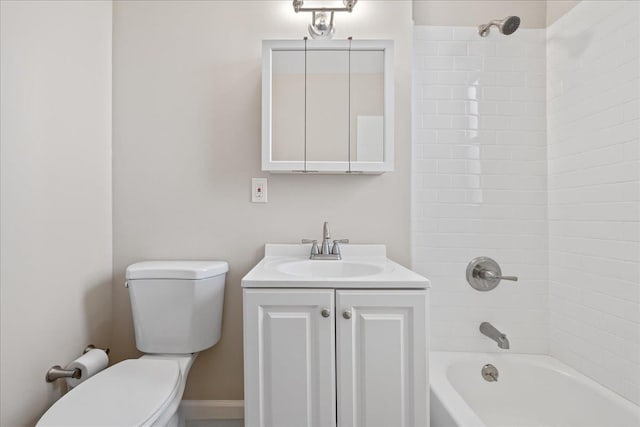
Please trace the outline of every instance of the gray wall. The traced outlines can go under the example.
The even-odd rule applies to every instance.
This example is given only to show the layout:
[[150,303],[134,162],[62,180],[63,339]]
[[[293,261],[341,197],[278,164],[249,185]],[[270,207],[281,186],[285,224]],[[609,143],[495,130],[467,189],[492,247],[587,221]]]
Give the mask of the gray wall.
[[0,425],[11,427],[34,425],[37,419],[63,393],[62,384],[47,384],[44,379],[46,370],[56,364],[64,365],[79,356],[87,344],[109,345],[111,331],[111,261],[112,257],[111,208],[111,1],[69,2],[1,1],[0,6],[1,50],[1,210],[0,363],[1,379],[0,402]]
[[[337,15],[337,38],[349,37],[395,39],[396,105],[396,171],[378,176],[332,176],[272,175],[260,171],[261,105],[261,40],[304,37],[310,15],[294,13],[290,2],[169,2],[118,1],[114,6],[114,251],[114,360],[136,356],[128,295],[123,287],[125,266],[144,259],[224,259],[231,265],[226,288],[222,341],[199,356],[190,375],[185,399],[242,399],[242,305],[240,279],[262,257],[264,243],[295,242],[304,237],[320,238],[323,220],[330,221],[334,237],[350,238],[353,243],[387,243],[390,257],[407,266],[410,259],[409,229],[410,225],[411,3],[392,1],[360,2],[355,13]],[[262,176],[269,177],[269,204],[250,204],[250,178]]]

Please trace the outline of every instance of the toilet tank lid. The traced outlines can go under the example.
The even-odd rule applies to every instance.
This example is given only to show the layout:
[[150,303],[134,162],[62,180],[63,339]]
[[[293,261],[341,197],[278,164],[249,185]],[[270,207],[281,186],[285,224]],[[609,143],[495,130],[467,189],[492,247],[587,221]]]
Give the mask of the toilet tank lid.
[[192,280],[203,279],[225,274],[228,270],[228,263],[224,261],[145,261],[132,264],[126,268],[126,280],[147,279],[179,279]]

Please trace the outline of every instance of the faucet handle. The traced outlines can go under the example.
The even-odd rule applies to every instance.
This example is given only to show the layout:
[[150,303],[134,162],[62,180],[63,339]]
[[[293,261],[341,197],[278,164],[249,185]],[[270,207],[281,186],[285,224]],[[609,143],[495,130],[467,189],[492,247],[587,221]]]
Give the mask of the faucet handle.
[[302,239],[301,243],[306,244],[310,243],[312,244],[311,251],[311,255],[317,255],[319,254],[318,241],[314,239]]
[[340,251],[339,244],[345,244],[349,243],[349,239],[336,239],[338,240],[333,240],[333,245],[331,250],[331,254],[338,255],[340,255]]
[[472,287],[479,291],[489,291],[495,288],[500,282],[502,280],[517,282],[519,277],[515,276],[503,276],[500,267],[496,261],[487,257],[479,257],[472,260],[467,266],[466,275],[467,280]]
[[493,280],[497,280],[518,281],[518,277],[516,276],[503,276],[493,271],[485,269],[480,269],[477,275],[483,279]]

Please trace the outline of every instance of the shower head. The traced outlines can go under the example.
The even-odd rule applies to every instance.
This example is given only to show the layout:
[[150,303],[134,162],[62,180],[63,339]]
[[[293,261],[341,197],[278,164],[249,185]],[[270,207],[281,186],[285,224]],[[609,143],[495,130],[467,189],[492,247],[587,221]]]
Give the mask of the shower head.
[[484,24],[479,26],[479,33],[481,37],[485,37],[489,35],[491,26],[496,26],[502,34],[506,35],[510,35],[514,33],[518,28],[520,24],[521,20],[518,16],[509,16],[501,20],[491,20],[488,24]]

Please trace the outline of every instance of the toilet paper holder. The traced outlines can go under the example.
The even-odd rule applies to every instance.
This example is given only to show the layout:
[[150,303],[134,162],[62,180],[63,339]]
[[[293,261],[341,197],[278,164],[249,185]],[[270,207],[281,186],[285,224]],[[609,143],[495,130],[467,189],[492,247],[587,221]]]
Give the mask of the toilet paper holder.
[[[90,344],[86,346],[87,347],[83,350],[83,354],[85,354],[91,350],[95,349],[99,349],[100,348],[98,348],[92,344]],[[101,349],[102,350],[108,355],[109,355],[110,351],[109,347],[105,349]]]
[[[77,368],[72,370],[64,369],[59,365],[54,365],[47,371],[45,379],[49,383],[53,382],[58,379],[63,378],[68,378],[81,379],[81,370]],[[91,350],[96,349],[94,345],[90,344],[84,349],[83,354],[85,354]],[[107,355],[110,353],[110,348],[103,349]]]
[[45,378],[48,383],[54,382],[56,380],[62,378],[68,378],[81,379],[81,370],[77,368],[72,370],[68,370],[64,369],[59,365],[55,365],[48,370]]

